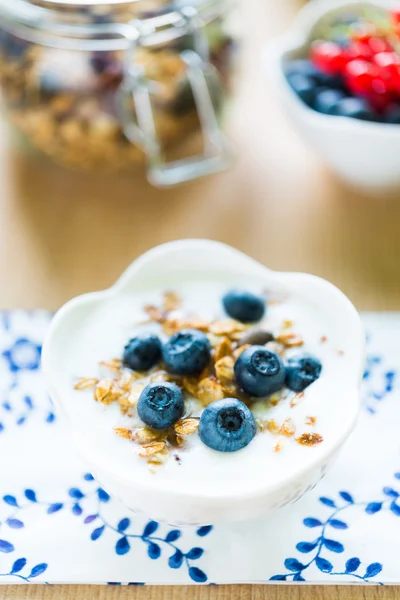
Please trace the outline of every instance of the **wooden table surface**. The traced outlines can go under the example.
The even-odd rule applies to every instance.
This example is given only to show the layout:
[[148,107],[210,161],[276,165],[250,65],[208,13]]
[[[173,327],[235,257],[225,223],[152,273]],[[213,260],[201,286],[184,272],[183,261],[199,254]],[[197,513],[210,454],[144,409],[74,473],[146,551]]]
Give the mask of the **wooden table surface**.
[[[229,130],[237,150],[237,164],[231,172],[170,191],[157,191],[136,177],[80,176],[17,154],[9,149],[4,131],[0,131],[1,196],[0,243],[0,308],[22,307],[55,309],[76,294],[109,286],[129,263],[142,252],[159,243],[184,237],[204,237],[227,242],[275,269],[308,271],[329,279],[343,290],[361,310],[400,310],[400,197],[387,200],[366,197],[345,187],[330,174],[285,122],[272,88],[263,76],[260,54],[264,42],[285,29],[300,5],[294,0],[242,0],[242,21],[245,34],[243,45],[243,69],[229,121]],[[1,591],[1,599],[37,599],[121,600],[125,598],[160,600],[224,600],[233,596],[241,600],[262,599],[298,600],[313,594],[316,600],[355,599],[395,599],[396,588],[357,587],[241,586],[236,587],[142,588],[11,586]]]

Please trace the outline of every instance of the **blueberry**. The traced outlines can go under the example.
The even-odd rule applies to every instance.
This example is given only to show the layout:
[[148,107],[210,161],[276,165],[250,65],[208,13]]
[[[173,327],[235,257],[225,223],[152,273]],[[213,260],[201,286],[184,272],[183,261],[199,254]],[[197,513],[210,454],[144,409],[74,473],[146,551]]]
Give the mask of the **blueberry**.
[[241,449],[248,445],[254,437],[256,432],[256,427],[254,416],[245,404],[236,399],[231,398],[227,398],[211,403],[206,407],[201,416],[199,426],[199,436],[203,443],[214,450],[222,452],[233,452]]
[[178,386],[172,383],[165,382],[163,383],[152,383],[145,387],[140,396],[137,407],[139,416],[145,424],[154,429],[165,429],[173,425],[181,418],[184,411],[184,401],[182,393]]
[[312,102],[315,94],[316,84],[313,78],[300,74],[293,73],[287,77],[289,83],[292,88],[302,101],[303,100],[309,106]]
[[234,370],[237,383],[244,392],[251,396],[258,397],[265,397],[277,391],[284,385],[285,375],[285,370],[281,359],[278,354],[265,348],[264,346],[254,345],[247,349],[240,355],[235,364]]
[[315,67],[311,61],[306,59],[297,59],[291,61],[286,64],[284,70],[286,75],[289,76],[295,74],[300,74],[309,77],[313,78],[317,83],[318,79],[319,71]]
[[317,111],[324,114],[330,114],[338,101],[342,100],[345,96],[344,92],[338,90],[326,88],[322,88],[321,90],[317,92],[313,103],[313,108]]
[[229,316],[239,321],[252,323],[260,321],[264,315],[266,308],[266,303],[264,298],[250,292],[243,290],[232,290],[225,294],[222,300],[225,311],[227,312]]
[[156,335],[143,333],[138,335],[130,340],[124,349],[123,358],[124,365],[134,370],[141,371],[146,371],[155,365],[161,359],[161,343],[159,339]]
[[385,115],[384,121],[387,123],[392,124],[400,124],[400,106],[398,105],[393,105],[391,106],[390,106]]
[[197,330],[184,329],[173,335],[164,345],[162,349],[162,357],[169,372],[182,375],[194,375],[199,373],[206,367],[210,360],[211,354],[211,346],[205,334]]
[[322,368],[321,362],[315,357],[307,355],[303,355],[289,359],[286,365],[286,377],[285,382],[288,388],[296,392],[302,391],[319,378]]
[[340,100],[332,107],[331,114],[368,121],[374,121],[378,118],[366,101],[360,98],[348,97]]
[[289,62],[285,67],[285,71],[287,78],[291,75],[298,74],[311,78],[315,82],[316,86],[325,86],[331,88],[336,88],[340,89],[343,85],[343,80],[340,76],[334,75],[329,75],[318,70],[309,59],[298,59]]

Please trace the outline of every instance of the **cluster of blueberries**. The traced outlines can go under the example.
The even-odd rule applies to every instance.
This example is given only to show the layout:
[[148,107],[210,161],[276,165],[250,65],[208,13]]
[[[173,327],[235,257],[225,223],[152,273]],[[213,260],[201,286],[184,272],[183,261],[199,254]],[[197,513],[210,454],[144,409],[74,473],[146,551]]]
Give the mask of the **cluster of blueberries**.
[[378,114],[364,98],[352,95],[346,86],[345,81],[340,75],[329,75],[317,69],[310,59],[296,59],[288,62],[285,67],[285,73],[288,83],[302,101],[308,106],[320,113],[330,115],[342,116],[367,121],[384,122],[394,124],[400,124],[400,106],[394,105],[383,114]]
[[[236,361],[234,368],[236,383],[250,397],[267,397],[285,386],[296,392],[302,391],[320,376],[322,366],[319,360],[309,355],[302,355],[290,359],[284,364],[280,356],[262,345],[252,345],[243,352]],[[129,341],[124,350],[123,359],[124,365],[134,370],[145,371],[149,369],[162,359],[168,372],[186,376],[198,375],[211,361],[211,348],[208,338],[203,332],[192,329],[184,329],[176,333],[163,344],[155,334],[140,334]],[[233,398],[228,398],[210,403],[202,413],[199,425],[199,435],[203,443],[216,451],[229,452],[238,450],[249,444],[256,432],[256,426],[253,414],[243,402]],[[148,384],[141,394],[137,406],[139,416],[147,426],[159,430],[167,429],[176,423],[184,414],[184,399],[179,386],[169,382],[157,383]],[[246,291],[232,290],[223,297],[223,305],[229,316],[241,322],[250,323],[258,322],[264,315],[266,308],[265,299]]]

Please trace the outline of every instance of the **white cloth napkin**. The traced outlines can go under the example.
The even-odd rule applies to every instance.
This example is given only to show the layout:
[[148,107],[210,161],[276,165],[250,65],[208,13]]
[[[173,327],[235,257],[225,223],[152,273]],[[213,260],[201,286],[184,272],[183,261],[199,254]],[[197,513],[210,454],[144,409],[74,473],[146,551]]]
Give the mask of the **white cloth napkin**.
[[261,521],[211,527],[175,529],[133,515],[117,501],[110,498],[92,478],[72,446],[70,437],[53,411],[39,368],[40,346],[50,319],[49,313],[15,311],[0,314],[0,583],[48,582],[52,583],[177,584],[287,581],[317,583],[400,583],[400,335],[400,314],[368,314],[363,317],[369,339],[368,361],[363,388],[363,406],[358,425],[331,471],[315,489],[296,503]]

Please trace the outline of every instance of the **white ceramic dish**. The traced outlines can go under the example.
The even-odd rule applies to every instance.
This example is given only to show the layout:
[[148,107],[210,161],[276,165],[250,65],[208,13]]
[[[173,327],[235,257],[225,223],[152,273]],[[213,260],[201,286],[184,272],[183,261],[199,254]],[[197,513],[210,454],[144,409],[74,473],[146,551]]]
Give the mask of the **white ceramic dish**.
[[283,106],[288,116],[301,135],[338,176],[354,186],[373,192],[384,192],[400,187],[400,125],[395,125],[366,122],[354,119],[320,114],[308,107],[299,99],[286,80],[283,69],[285,63],[292,58],[305,57],[307,46],[322,24],[338,14],[349,11],[356,12],[363,7],[372,6],[381,10],[398,7],[398,3],[388,0],[380,0],[376,2],[340,0],[312,0],[300,12],[291,30],[272,44],[267,51],[267,60],[270,72],[272,67],[274,85],[278,92]]
[[[152,518],[176,524],[204,524],[224,520],[243,520],[258,517],[296,500],[319,481],[354,426],[359,408],[359,388],[364,360],[364,335],[358,314],[347,298],[331,284],[314,276],[303,274],[274,272],[237,251],[220,243],[204,240],[181,240],[155,248],[136,260],[111,289],[83,295],[68,302],[55,316],[43,348],[42,364],[51,396],[58,408],[65,416],[78,449],[89,464],[89,468],[107,491],[119,498],[132,510],[145,513]],[[279,475],[279,481],[268,481],[268,473],[258,473],[254,479],[247,477],[246,484],[231,486],[230,490],[222,486],[214,487],[212,481],[204,486],[183,485],[178,489],[156,475],[145,478],[121,475],[100,460],[97,446],[86,433],[92,424],[75,420],[72,409],[74,402],[86,400],[74,396],[73,378],[68,365],[73,363],[68,355],[72,346],[79,357],[79,342],[84,332],[90,331],[91,317],[111,303],[132,298],[137,293],[156,288],[165,289],[166,282],[173,287],[178,282],[189,282],[214,279],[232,284],[252,277],[259,285],[280,293],[295,294],[321,311],[327,327],[345,352],[337,372],[342,379],[331,403],[325,410],[329,434],[318,448],[305,449],[298,446],[301,457],[298,467],[285,469]],[[327,401],[329,396],[325,382],[316,394],[318,401],[325,388]]]

